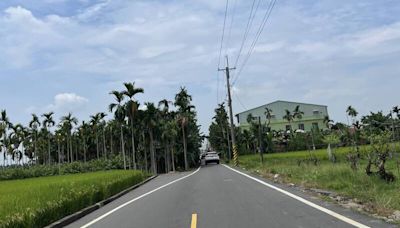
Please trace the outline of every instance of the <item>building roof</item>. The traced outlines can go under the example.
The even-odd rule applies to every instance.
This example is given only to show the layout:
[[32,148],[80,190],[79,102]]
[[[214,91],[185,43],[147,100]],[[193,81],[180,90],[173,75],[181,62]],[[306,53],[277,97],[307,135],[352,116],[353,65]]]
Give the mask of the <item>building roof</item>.
[[235,116],[237,116],[244,113],[260,108],[261,108],[268,105],[281,102],[284,103],[288,103],[308,105],[320,106],[327,107],[327,105],[323,105],[307,103],[299,102],[286,101],[282,100],[276,100],[276,101],[262,105],[258,106],[254,108],[249,109],[239,113],[235,114]]

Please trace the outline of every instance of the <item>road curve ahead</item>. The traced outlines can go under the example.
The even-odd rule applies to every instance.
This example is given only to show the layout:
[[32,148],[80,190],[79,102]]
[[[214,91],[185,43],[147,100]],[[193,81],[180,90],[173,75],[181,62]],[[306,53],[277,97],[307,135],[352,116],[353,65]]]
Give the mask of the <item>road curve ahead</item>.
[[297,190],[273,184],[265,180],[248,175],[235,169],[231,169],[223,165],[209,165],[193,172],[162,175],[115,201],[73,223],[69,227],[137,228],[221,228],[300,227],[308,228],[319,227],[397,227],[338,206],[329,204],[303,194]]

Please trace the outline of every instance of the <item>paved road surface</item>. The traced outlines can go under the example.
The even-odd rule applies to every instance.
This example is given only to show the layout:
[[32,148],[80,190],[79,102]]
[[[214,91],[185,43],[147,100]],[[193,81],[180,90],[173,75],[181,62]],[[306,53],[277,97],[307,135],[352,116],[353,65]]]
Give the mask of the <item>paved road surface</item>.
[[[338,206],[329,204],[303,194],[298,190],[279,185],[266,186],[271,183],[266,180],[241,174],[222,165],[210,165],[193,172],[169,174],[162,175],[104,207],[86,216],[68,227],[83,227],[126,228],[130,227],[145,228],[220,228],[301,227],[307,228],[320,227],[326,228],[333,227],[397,227]],[[273,189],[276,186],[280,189]]]

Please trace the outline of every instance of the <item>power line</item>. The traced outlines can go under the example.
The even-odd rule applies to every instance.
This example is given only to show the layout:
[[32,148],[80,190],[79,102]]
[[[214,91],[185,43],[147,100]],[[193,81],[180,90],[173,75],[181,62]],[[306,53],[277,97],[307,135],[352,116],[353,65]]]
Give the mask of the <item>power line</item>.
[[223,44],[225,32],[226,21],[228,8],[229,2],[229,0],[226,0],[226,4],[224,18],[222,33],[221,41],[220,45],[219,56],[218,64],[218,68],[219,70],[221,60],[221,56],[222,52]]
[[[218,69],[220,68],[221,57],[223,45],[224,38],[225,32],[226,21],[228,8],[229,2],[229,0],[226,0],[226,4],[225,8],[224,19],[222,31],[220,46],[218,62],[217,70]],[[220,99],[219,96],[219,71],[217,71],[217,102],[218,104]]]
[[238,79],[246,64],[254,50],[256,44],[268,20],[275,5],[276,1],[277,0],[271,0],[271,1],[265,13],[259,28],[252,43],[246,56],[240,68],[236,77],[233,81],[232,85],[234,85]]
[[217,89],[216,87],[217,91],[217,105],[219,102],[219,70],[217,73]]
[[[236,67],[240,57],[246,40],[249,32],[250,30],[260,4],[261,0],[258,0],[258,2],[256,6],[255,11],[254,8],[254,7],[256,0],[253,0],[253,2],[251,8],[250,13],[247,24],[245,30],[242,40],[240,48],[236,59],[235,62],[234,66]],[[254,12],[254,14],[253,15],[253,10]]]
[[225,47],[225,55],[229,54],[227,53],[230,41],[231,34],[232,28],[232,26],[234,22],[236,11],[237,0],[235,0],[233,6],[230,24],[229,26],[228,35]]
[[269,18],[273,8],[275,6],[276,0],[271,0],[269,6],[268,6],[261,23],[259,28],[252,43],[246,56],[239,70],[237,75],[232,84],[233,85],[235,84],[244,68],[248,61],[250,57],[253,52],[259,38]]
[[247,108],[242,102],[237,94],[233,89],[232,92],[235,96],[237,99],[239,103],[245,111],[246,109],[247,111]]

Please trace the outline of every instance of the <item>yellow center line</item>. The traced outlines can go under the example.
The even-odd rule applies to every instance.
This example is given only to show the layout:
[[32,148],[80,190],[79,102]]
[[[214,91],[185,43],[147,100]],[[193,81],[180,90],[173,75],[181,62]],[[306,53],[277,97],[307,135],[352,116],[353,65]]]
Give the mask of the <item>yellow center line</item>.
[[192,228],[196,228],[197,226],[197,214],[192,214],[191,227]]

